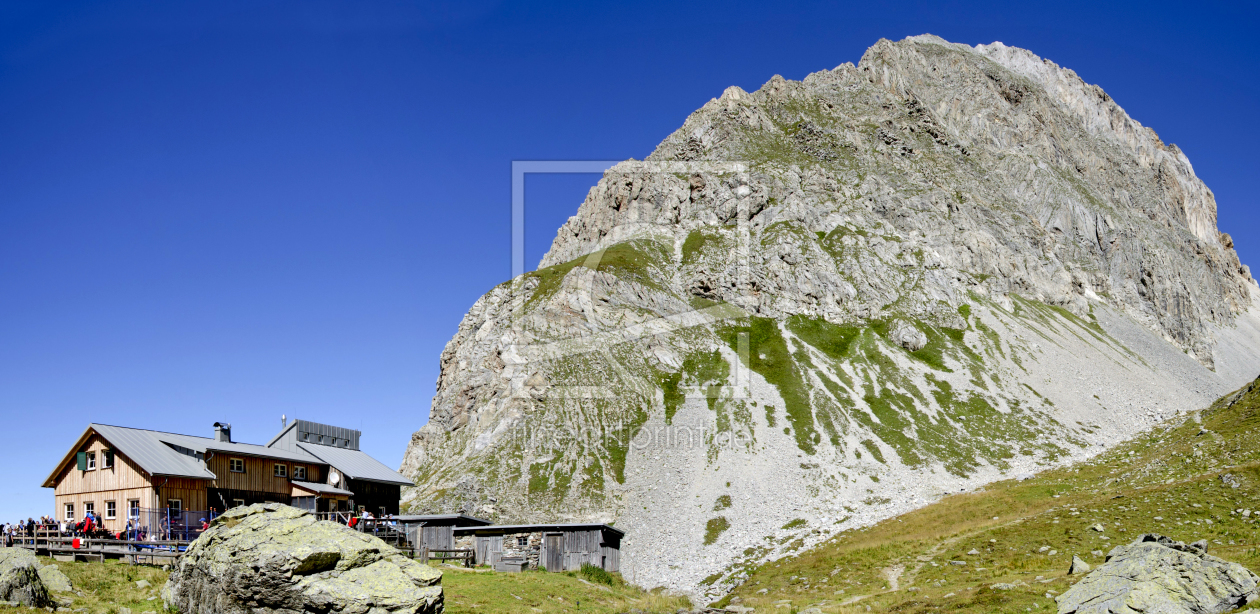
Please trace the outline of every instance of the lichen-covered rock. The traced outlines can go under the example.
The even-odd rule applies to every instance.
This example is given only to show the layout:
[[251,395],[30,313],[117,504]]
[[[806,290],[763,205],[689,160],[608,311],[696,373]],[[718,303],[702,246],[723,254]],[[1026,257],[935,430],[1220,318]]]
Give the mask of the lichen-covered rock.
[[161,592],[166,605],[187,614],[253,614],[305,612],[360,614],[372,613],[423,614],[443,612],[441,572],[405,557],[380,539],[357,532],[336,523],[318,520],[307,512],[279,504],[258,504],[231,510],[220,517],[189,547]]
[[68,593],[74,590],[69,578],[55,565],[46,565],[39,569],[38,573],[41,580],[48,590],[55,593]]
[[0,548],[0,601],[15,603],[31,607],[45,607],[53,604],[52,598],[40,577],[40,565],[35,555],[28,550],[17,548]]
[[1107,561],[1063,594],[1057,597],[1059,614],[1217,614],[1229,611],[1256,600],[1258,577],[1244,567],[1207,555],[1205,543],[1186,544],[1153,534],[1147,534],[1128,545],[1118,546],[1109,553]]

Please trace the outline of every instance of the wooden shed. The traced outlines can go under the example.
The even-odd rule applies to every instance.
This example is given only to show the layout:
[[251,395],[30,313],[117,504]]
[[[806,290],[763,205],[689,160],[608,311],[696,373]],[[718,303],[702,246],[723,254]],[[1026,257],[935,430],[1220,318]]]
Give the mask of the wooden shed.
[[405,515],[392,518],[408,536],[408,541],[417,549],[424,547],[435,550],[448,550],[456,548],[454,533],[456,528],[492,525],[490,521],[461,514],[441,514],[439,515]]
[[475,537],[476,564],[490,564],[497,569],[502,568],[500,563],[509,559],[525,568],[553,571],[577,570],[585,562],[611,572],[618,572],[620,567],[620,544],[625,532],[604,524],[533,524],[529,525],[499,525],[456,527],[453,532],[456,539],[467,536]]

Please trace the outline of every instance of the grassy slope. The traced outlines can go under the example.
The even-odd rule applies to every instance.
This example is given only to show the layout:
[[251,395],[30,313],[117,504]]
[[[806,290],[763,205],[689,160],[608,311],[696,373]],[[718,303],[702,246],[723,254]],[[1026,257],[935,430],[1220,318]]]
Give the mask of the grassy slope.
[[[167,579],[168,574],[157,567],[145,566],[132,566],[113,560],[103,563],[83,563],[55,562],[47,558],[41,558],[41,564],[56,564],[60,570],[68,576],[75,590],[76,594],[56,594],[55,598],[63,606],[75,610],[81,609],[91,614],[115,614],[122,608],[127,608],[136,614],[149,611],[164,612],[160,592]],[[0,604],[0,614],[36,611],[26,608],[11,608]],[[152,585],[144,589],[137,589],[135,581],[146,580]]]
[[[1047,471],[1028,480],[995,483],[978,492],[950,496],[930,506],[864,529],[845,532],[807,553],[762,565],[719,606],[736,601],[760,611],[787,605],[781,612],[817,606],[824,612],[1023,612],[1056,609],[1050,595],[1062,593],[1076,579],[1065,574],[1074,553],[1094,565],[1104,562],[1099,555],[1146,532],[1157,532],[1188,542],[1206,537],[1213,555],[1260,570],[1258,539],[1260,495],[1260,383],[1259,379],[1207,409],[1170,421],[1083,464]],[[1254,510],[1246,519],[1238,509]]]
[[[671,613],[691,606],[687,599],[646,592],[625,584],[614,574],[596,574],[531,572],[511,574],[446,567],[441,566],[447,614],[473,613],[562,612],[577,611],[604,614],[620,613],[635,609],[655,613]],[[126,607],[134,614],[165,611],[159,594],[168,574],[157,567],[128,565],[112,560],[104,563],[55,563],[70,579],[78,594],[57,595],[58,601],[65,607],[93,614],[116,614]],[[36,610],[0,606],[0,614],[30,613]],[[148,580],[152,586],[145,589],[136,589],[136,580]]]
[[638,588],[624,584],[618,576],[612,576],[610,585],[601,584],[593,577],[594,583],[576,572],[553,573],[546,572],[498,573],[487,570],[443,569],[443,584],[445,588],[446,612],[452,614],[498,612],[538,612],[551,613],[579,611],[604,614],[621,613],[634,609],[650,612],[673,613],[682,608],[690,609],[690,602],[684,598],[646,592]]

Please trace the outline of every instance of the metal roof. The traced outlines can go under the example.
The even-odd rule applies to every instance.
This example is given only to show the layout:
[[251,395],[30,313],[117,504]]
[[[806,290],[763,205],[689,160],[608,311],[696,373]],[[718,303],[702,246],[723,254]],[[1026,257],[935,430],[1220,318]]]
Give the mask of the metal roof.
[[437,514],[435,515],[401,515],[391,517],[391,520],[395,520],[401,523],[406,524],[418,523],[422,522],[429,526],[461,526],[492,525],[491,521],[465,515],[466,514]]
[[458,527],[454,529],[455,533],[490,534],[522,533],[526,532],[596,530],[613,533],[620,537],[625,535],[624,531],[605,524],[593,523],[569,523],[567,524],[534,524]]
[[330,465],[342,473],[348,478],[409,486],[413,486],[414,482],[386,466],[362,451],[336,447],[308,444],[299,442],[298,448],[318,458],[320,462]]
[[204,453],[208,450],[218,453],[237,454],[284,460],[301,463],[323,464],[319,458],[300,451],[292,451],[252,444],[218,441],[214,439],[185,435],[165,433],[156,433],[159,440],[176,445],[192,449],[198,452]]
[[352,496],[355,494],[349,491],[337,488],[327,484],[294,480],[290,483],[296,487],[313,492],[323,494],[331,494]]
[[207,452],[245,455],[303,463],[326,464],[318,458],[301,451],[295,452],[249,444],[222,442],[208,438],[94,423],[89,425],[71,453],[67,455],[45,482],[46,487],[55,482],[57,476],[74,455],[81,443],[93,431],[106,440],[115,449],[150,475],[212,480],[216,479],[216,475],[205,467],[204,458]]
[[[125,456],[151,475],[156,475],[202,479],[215,479],[215,475],[206,468],[203,462],[194,457],[178,452],[164,442],[163,438],[172,439],[172,434],[146,430],[97,424],[90,424],[88,428],[94,430]],[[204,449],[198,450],[182,441],[171,442],[204,454]]]

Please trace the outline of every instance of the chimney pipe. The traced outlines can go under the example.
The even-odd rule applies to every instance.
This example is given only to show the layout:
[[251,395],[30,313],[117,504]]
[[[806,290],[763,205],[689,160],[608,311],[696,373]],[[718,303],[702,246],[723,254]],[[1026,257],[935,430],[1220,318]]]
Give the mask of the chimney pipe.
[[282,419],[281,417],[282,423],[282,430],[287,427],[287,416],[284,414],[282,414]]
[[231,425],[228,423],[223,423],[217,422],[213,424],[215,431],[215,440],[221,442],[231,443]]

